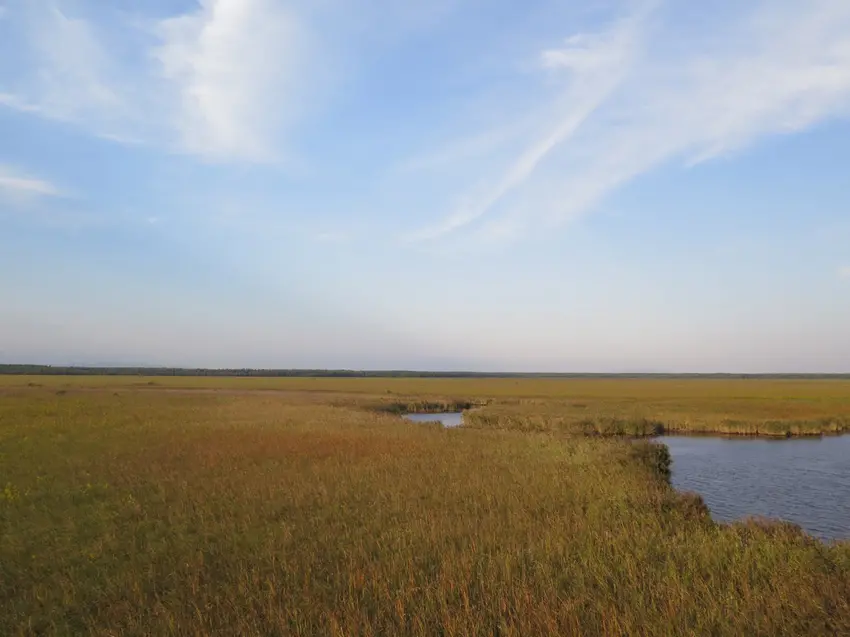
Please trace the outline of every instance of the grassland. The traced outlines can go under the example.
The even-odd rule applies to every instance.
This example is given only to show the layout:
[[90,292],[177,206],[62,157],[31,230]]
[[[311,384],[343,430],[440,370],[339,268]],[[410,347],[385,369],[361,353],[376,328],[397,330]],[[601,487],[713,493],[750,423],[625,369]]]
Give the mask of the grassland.
[[[766,523],[713,524],[699,498],[675,492],[666,480],[669,459],[661,445],[574,433],[600,433],[577,425],[583,418],[707,422],[806,422],[846,418],[850,411],[850,382],[826,381],[601,381],[385,379],[258,379],[9,377],[0,380],[0,634],[5,635],[558,635],[850,635],[850,543],[821,544],[790,525]],[[391,412],[410,405],[436,409],[462,404],[479,405],[469,414],[474,427],[452,430],[406,423]]]
[[482,428],[612,435],[646,436],[662,433],[710,433],[777,437],[850,433],[850,379],[833,380],[630,379],[544,379],[272,378],[140,377],[0,376],[0,392],[24,388],[82,391],[113,389],[155,392],[214,392],[220,395],[259,391],[294,396],[319,404],[376,409],[397,413],[407,410],[438,411],[444,409],[479,407],[466,419],[470,426]]

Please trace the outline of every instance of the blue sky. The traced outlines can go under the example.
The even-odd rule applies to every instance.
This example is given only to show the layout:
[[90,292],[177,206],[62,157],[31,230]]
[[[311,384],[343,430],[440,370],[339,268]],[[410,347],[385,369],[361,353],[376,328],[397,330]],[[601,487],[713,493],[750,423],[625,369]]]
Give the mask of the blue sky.
[[689,0],[433,0],[427,3],[384,0],[0,0],[0,362],[566,371],[850,371],[850,4],[845,0],[766,0],[696,3]]

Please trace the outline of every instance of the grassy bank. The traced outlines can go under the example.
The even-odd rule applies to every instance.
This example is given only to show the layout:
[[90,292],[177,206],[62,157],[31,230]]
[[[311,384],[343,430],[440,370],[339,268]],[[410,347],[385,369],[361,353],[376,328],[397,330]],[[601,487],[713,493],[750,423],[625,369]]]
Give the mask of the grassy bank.
[[787,410],[792,413],[781,416],[765,415],[750,408],[746,413],[728,412],[722,405],[704,410],[646,404],[613,405],[609,404],[596,405],[590,408],[585,404],[551,402],[547,404],[538,402],[532,404],[510,405],[495,405],[473,411],[465,416],[465,424],[474,428],[587,435],[643,437],[667,434],[709,434],[753,436],[779,438],[806,436],[834,435],[850,432],[850,414],[829,415],[815,414],[799,416],[793,414],[793,406]]
[[850,545],[822,545],[789,525],[754,524],[714,525],[698,498],[675,493],[665,479],[670,460],[662,446],[618,440],[490,429],[448,430],[414,425],[366,408],[386,399],[385,392],[330,391],[244,392],[179,392],[111,385],[103,391],[87,380],[87,389],[17,386],[0,396],[0,635],[69,634],[417,635],[846,634],[850,631]]

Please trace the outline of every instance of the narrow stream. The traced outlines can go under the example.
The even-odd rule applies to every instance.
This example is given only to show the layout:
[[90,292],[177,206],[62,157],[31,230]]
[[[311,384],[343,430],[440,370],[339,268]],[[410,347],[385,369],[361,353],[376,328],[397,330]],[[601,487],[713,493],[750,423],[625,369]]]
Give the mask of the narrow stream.
[[441,422],[443,426],[449,428],[461,426],[463,423],[462,412],[445,412],[443,413],[419,413],[405,414],[405,418],[414,422]]

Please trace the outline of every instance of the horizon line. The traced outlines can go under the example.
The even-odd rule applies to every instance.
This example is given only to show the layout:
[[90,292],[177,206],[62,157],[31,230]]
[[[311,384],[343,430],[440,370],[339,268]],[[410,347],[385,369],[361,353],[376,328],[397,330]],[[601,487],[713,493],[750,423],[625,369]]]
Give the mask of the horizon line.
[[93,372],[92,375],[145,375],[139,372],[157,372],[152,375],[176,375],[189,376],[213,373],[222,376],[283,377],[290,376],[313,377],[336,376],[355,376],[390,377],[403,375],[410,376],[445,377],[554,377],[697,377],[789,378],[824,377],[850,377],[850,371],[842,372],[745,372],[725,371],[721,372],[625,371],[591,372],[587,371],[537,372],[508,371],[442,370],[342,368],[211,367],[148,365],[65,365],[21,363],[0,363],[0,375],[39,375],[39,371],[48,375],[78,375],[82,372]]

